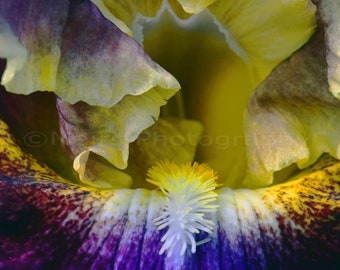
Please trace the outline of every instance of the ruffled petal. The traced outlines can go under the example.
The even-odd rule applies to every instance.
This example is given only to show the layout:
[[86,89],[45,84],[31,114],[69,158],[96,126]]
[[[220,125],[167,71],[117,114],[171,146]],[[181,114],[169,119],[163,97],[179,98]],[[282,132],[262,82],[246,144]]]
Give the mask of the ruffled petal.
[[134,22],[138,16],[155,17],[162,4],[163,0],[147,0],[143,1],[125,0],[127,1],[121,0],[101,0],[98,2],[102,2],[114,16],[118,18],[127,24],[131,28]]
[[113,24],[102,15],[95,5],[88,1],[18,1],[1,1],[0,8],[0,40],[6,41],[0,43],[0,57],[8,59],[7,67],[2,79],[3,83],[8,91],[17,93],[26,94],[39,90],[53,91],[68,103],[74,103],[81,100],[89,104],[110,107],[117,103],[126,95],[140,95],[155,87],[159,92],[174,93],[179,87],[177,81],[168,73],[148,57],[139,44],[122,32]]
[[141,18],[153,18],[157,17],[160,11],[165,7],[169,8],[171,7],[176,14],[182,19],[189,18],[192,14],[196,14],[202,11],[217,0],[150,0],[140,1],[126,0],[128,1],[120,0],[92,0],[98,7],[105,6],[109,10],[114,17],[118,18],[129,26],[131,29],[135,27],[135,23]]
[[277,64],[289,56],[309,39],[316,25],[315,14],[316,9],[310,0],[295,0],[291,1],[273,0],[250,0],[242,1],[237,0],[233,1],[217,1],[208,8],[216,17],[220,26],[221,31],[223,31],[232,49],[246,61],[251,63],[258,77],[258,83],[264,79]]
[[161,96],[156,89],[153,89],[140,96],[127,96],[121,102],[110,108],[95,106],[90,106],[83,102],[71,105],[58,98],[57,105],[60,117],[61,132],[66,144],[71,150],[75,157],[84,151],[88,150],[98,155],[103,157],[119,169],[125,169],[127,165],[129,150],[129,143],[133,142],[143,130],[152,125],[159,116],[160,106],[164,105],[168,96]]
[[322,153],[329,153],[334,157],[340,158],[340,127],[338,123],[340,115],[340,102],[329,91],[329,86],[327,80],[327,65],[325,57],[325,50],[322,27],[321,25],[319,31],[305,47],[275,69],[269,78],[256,90],[249,103],[246,118],[246,136],[250,139],[247,146],[248,156],[248,177],[246,181],[248,185],[266,185],[272,183],[274,173],[296,162],[299,167],[303,168],[315,162]]

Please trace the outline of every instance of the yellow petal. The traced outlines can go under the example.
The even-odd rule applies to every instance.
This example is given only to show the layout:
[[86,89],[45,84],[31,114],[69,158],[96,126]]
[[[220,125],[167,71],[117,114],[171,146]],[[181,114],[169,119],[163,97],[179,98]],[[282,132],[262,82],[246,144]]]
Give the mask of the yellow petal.
[[328,73],[328,78],[330,89],[334,96],[340,99],[340,41],[340,16],[339,18],[340,10],[340,2],[335,0],[330,0],[328,1],[321,1],[319,5],[318,5],[322,19],[325,24],[326,36],[327,53]]
[[225,30],[225,34],[233,44],[233,49],[242,57],[246,60],[250,61],[255,68],[258,75],[258,83],[280,62],[304,44],[309,38],[313,32],[316,25],[315,13],[316,9],[314,5],[308,0],[292,0],[288,1],[278,0],[232,0],[230,1],[217,1],[209,7],[210,11],[214,14]]
[[118,189],[127,188],[131,187],[132,181],[131,177],[127,174],[119,170],[102,158],[96,155],[88,150],[86,150],[78,155],[75,159],[73,165],[74,169],[78,172],[80,182],[85,185],[99,189]]
[[200,12],[207,7],[216,1],[217,0],[178,0],[178,1],[182,6],[184,10],[188,13],[195,14]]
[[162,4],[163,0],[145,0],[141,1],[129,0],[101,0],[104,4],[110,11],[113,15],[121,20],[127,24],[131,28],[133,23],[137,16],[151,17],[155,17]]
[[71,150],[75,157],[84,151],[88,150],[98,155],[103,157],[119,169],[126,169],[129,153],[129,143],[135,141],[140,133],[145,129],[152,125],[158,117],[160,112],[160,106],[164,105],[169,96],[163,96],[158,93],[157,89],[153,89],[142,95],[138,96],[127,96],[120,102],[111,108],[107,108],[98,106],[90,106],[85,103],[79,103],[72,105],[58,99],[58,109],[60,117],[61,127],[61,131],[67,145]]
[[329,86],[327,80],[327,67],[323,32],[320,28],[316,35],[299,51],[288,60],[280,64],[264,82],[255,91],[249,102],[246,117],[246,133],[251,142],[247,145],[249,170],[246,183],[251,186],[258,186],[271,184],[273,180],[273,173],[296,163],[298,167],[304,168],[314,163],[324,153],[328,153],[336,158],[340,158],[340,127],[338,123],[340,116],[340,101],[329,92]]

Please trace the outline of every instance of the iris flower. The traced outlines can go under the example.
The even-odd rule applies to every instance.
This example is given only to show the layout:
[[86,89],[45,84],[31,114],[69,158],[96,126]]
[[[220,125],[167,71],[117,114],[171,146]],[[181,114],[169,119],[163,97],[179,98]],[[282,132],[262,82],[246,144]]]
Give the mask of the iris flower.
[[1,0],[0,5],[1,111],[0,138],[0,269],[338,269],[340,261],[340,185],[340,127],[337,122],[340,117],[340,62],[340,6],[337,0],[310,1],[306,0],[193,1],[73,0]]

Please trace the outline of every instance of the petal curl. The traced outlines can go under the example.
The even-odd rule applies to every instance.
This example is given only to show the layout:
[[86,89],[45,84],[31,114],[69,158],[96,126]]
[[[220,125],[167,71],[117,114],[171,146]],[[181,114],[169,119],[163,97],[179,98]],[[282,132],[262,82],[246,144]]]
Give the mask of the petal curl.
[[251,139],[247,146],[249,168],[246,183],[252,186],[269,185],[273,180],[273,172],[278,171],[296,162],[299,167],[303,168],[315,162],[322,153],[329,153],[334,157],[340,158],[340,127],[338,123],[340,115],[340,101],[330,94],[327,78],[327,67],[322,25],[318,32],[307,45],[288,60],[277,67],[263,84],[258,87],[249,102],[246,117],[246,135]]
[[61,129],[65,141],[75,156],[79,155],[82,152],[88,150],[102,156],[119,169],[126,169],[129,151],[128,147],[131,142],[137,139],[138,135],[145,129],[153,124],[158,117],[160,112],[160,106],[164,105],[169,97],[160,95],[156,89],[153,89],[140,96],[126,96],[121,102],[110,108],[95,106],[91,106],[82,102],[72,105],[58,99],[57,104],[60,117]]
[[8,65],[1,81],[8,90],[17,93],[26,94],[39,90],[53,91],[67,102],[72,103],[82,100],[89,104],[110,107],[117,103],[126,95],[140,95],[155,87],[160,92],[174,93],[179,86],[175,79],[146,55],[141,47],[132,39],[122,32],[102,15],[95,5],[88,1],[23,1],[18,0],[14,1],[1,1],[0,6],[0,39],[7,42],[0,42],[0,57],[8,59]]
[[116,17],[123,21],[131,28],[133,23],[137,16],[155,17],[162,4],[163,0],[147,0],[143,1],[127,0],[101,0],[104,4],[110,11]]

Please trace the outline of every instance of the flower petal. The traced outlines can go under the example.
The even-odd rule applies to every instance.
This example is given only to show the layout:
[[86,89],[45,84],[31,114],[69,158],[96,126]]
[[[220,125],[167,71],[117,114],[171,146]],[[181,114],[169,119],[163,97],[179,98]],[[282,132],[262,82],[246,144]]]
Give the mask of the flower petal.
[[[197,269],[201,266],[207,269],[224,269],[232,267],[236,269],[266,267],[272,269],[280,268],[285,269],[308,269],[308,267],[325,267],[335,270],[339,262],[339,224],[340,162],[327,157],[288,183],[255,191],[222,189],[219,193],[218,201],[220,205],[217,214],[211,217],[219,225],[214,231],[211,241],[199,246],[196,254],[187,253],[182,257],[178,256],[167,258],[158,254],[161,247],[161,239],[164,233],[155,227],[154,219],[161,214],[159,207],[162,198],[159,192],[142,190],[98,191],[61,182],[56,175],[45,169],[40,173],[30,174],[37,165],[30,156],[20,151],[4,123],[1,121],[1,145],[9,145],[12,151],[2,150],[0,173],[0,269],[21,269],[29,267],[66,269],[75,267],[84,269],[93,268],[117,269],[123,264],[133,267],[163,269]],[[196,240],[204,239],[208,236],[203,233]],[[6,164],[14,169],[6,172]],[[14,162],[13,153],[19,162]]]
[[133,23],[138,16],[152,17],[156,16],[156,15],[162,4],[163,0],[146,0],[142,1],[126,0],[101,0],[102,3],[108,8],[113,15],[121,20],[127,24],[131,28]]
[[127,96],[120,102],[114,106],[109,108],[94,106],[81,102],[71,105],[58,98],[57,105],[60,117],[61,131],[66,143],[70,148],[75,157],[82,152],[88,150],[101,156],[120,169],[126,169],[129,151],[128,147],[131,142],[137,139],[138,136],[143,130],[152,125],[159,115],[160,110],[160,106],[164,105],[171,94],[166,92],[163,96],[155,89],[153,89],[140,96]]
[[23,150],[29,153],[65,178],[70,179],[74,179],[74,173],[72,170],[72,161],[70,153],[66,151],[61,141],[61,137],[59,129],[58,118],[58,113],[55,105],[56,99],[54,93],[44,92],[37,92],[27,95],[20,95],[7,92],[1,85],[0,87],[0,113],[5,121],[9,126],[11,131],[18,141]]
[[216,1],[217,0],[178,0],[178,1],[182,6],[184,10],[188,13],[195,14],[200,12],[207,7]]
[[254,67],[254,71],[258,73],[258,82],[262,81],[277,64],[289,56],[306,42],[312,34],[315,27],[315,6],[308,0],[295,0],[291,1],[273,0],[250,0],[243,1],[235,0],[233,1],[217,1],[209,7],[210,11],[216,16],[226,37],[229,41],[232,48],[245,60],[250,62]]
[[340,45],[339,41],[340,37],[340,19],[338,15],[340,12],[340,3],[337,1],[317,1],[320,3],[318,6],[323,20],[325,24],[326,34],[327,55],[328,71],[328,78],[330,89],[334,96],[340,99],[340,63]]
[[0,8],[0,39],[7,42],[0,42],[0,57],[7,58],[8,62],[2,81],[8,91],[17,93],[26,94],[39,90],[53,91],[70,104],[82,100],[89,104],[110,107],[117,103],[126,95],[140,95],[155,87],[160,92],[167,92],[174,93],[174,89],[180,88],[177,81],[168,73],[148,57],[137,43],[122,32],[102,15],[95,5],[88,1],[17,1],[1,1]]
[[327,79],[327,68],[322,27],[319,31],[305,47],[275,69],[267,80],[256,90],[249,103],[246,119],[246,135],[251,139],[247,146],[248,150],[248,176],[246,183],[253,186],[266,185],[273,182],[273,173],[282,169],[296,162],[299,167],[303,168],[315,162],[322,153],[326,152],[340,159],[340,127],[338,123],[340,115],[340,101],[333,97],[329,90]]
[[[325,159],[295,180],[284,184],[255,191],[222,189],[218,198],[220,206],[216,215],[211,218],[219,224],[212,236],[212,240],[197,247],[197,253],[167,258],[158,254],[164,232],[156,229],[154,219],[160,214],[159,207],[161,197],[159,193],[139,189],[135,190],[97,191],[51,180],[11,179],[0,176],[0,248],[0,269],[21,269],[33,266],[38,269],[46,268],[70,269],[74,268],[89,269],[119,269],[126,266],[143,269],[202,269],[203,265],[207,269],[259,269],[263,268],[274,269],[302,269],[326,267],[335,270],[339,262],[339,236],[338,232],[340,207],[337,203],[340,198],[340,163],[332,159]],[[202,233],[198,240],[207,236]]]
[[60,181],[64,180],[53,171],[45,165],[40,163],[31,155],[23,151],[19,146],[15,138],[11,133],[7,124],[0,117],[0,175],[13,178],[30,177],[35,177],[39,179],[54,179]]
[[131,177],[127,174],[119,170],[104,159],[99,156],[88,150],[85,150],[78,155],[75,159],[73,165],[76,172],[78,172],[80,182],[88,186],[100,189],[115,189],[131,187],[132,181]]
[[111,13],[105,5],[102,0],[91,0],[99,9],[104,16],[106,18],[112,22],[114,24],[123,32],[132,37],[133,35],[131,31],[124,22],[120,20]]
[[340,222],[339,218],[340,208],[338,203],[340,192],[339,178],[340,172],[339,161],[327,158],[323,160],[312,169],[308,170],[298,177],[287,183],[255,191],[245,190],[238,190],[234,192],[229,189],[222,190],[220,196],[220,204],[225,206],[220,208],[219,216],[220,228],[218,233],[220,244],[221,254],[229,254],[221,258],[222,265],[232,267],[236,269],[293,269],[309,269],[328,268],[335,269],[339,263],[339,235],[338,230]]

